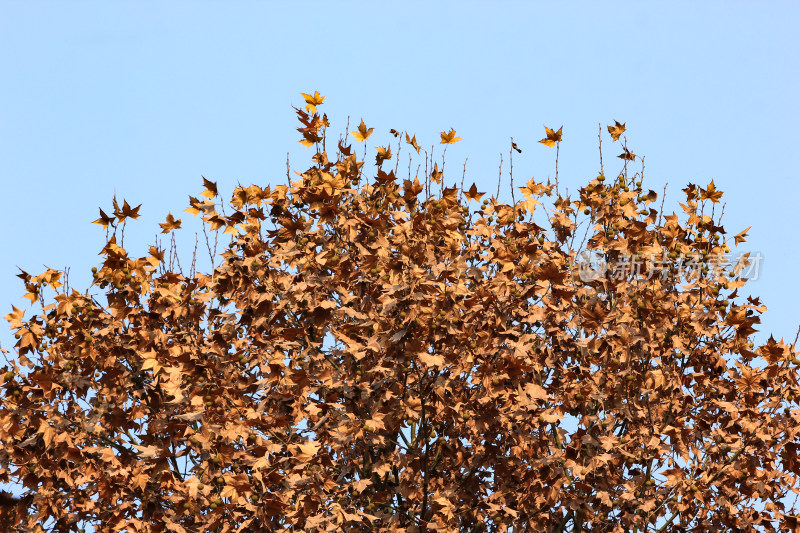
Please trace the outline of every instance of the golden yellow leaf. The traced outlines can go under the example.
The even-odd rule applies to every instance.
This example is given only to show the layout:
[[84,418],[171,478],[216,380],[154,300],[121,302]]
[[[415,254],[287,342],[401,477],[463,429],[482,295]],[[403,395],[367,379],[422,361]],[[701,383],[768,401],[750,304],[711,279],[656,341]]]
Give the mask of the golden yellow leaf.
[[357,131],[352,131],[350,132],[354,137],[357,141],[362,142],[366,141],[372,133],[374,128],[367,128],[362,118],[360,125],[358,127]]
[[617,141],[620,137],[625,131],[625,125],[623,122],[622,124],[615,120],[615,126],[607,126],[608,131],[611,136],[613,141]]
[[456,133],[454,129],[450,128],[452,129],[448,132],[440,132],[441,140],[440,144],[454,144],[459,141],[464,139],[460,137],[456,137]]
[[390,147],[381,147],[376,147],[377,152],[376,159],[376,163],[379,167],[383,162],[392,158],[392,153]]
[[306,110],[312,113],[316,113],[316,106],[321,105],[325,98],[325,96],[321,96],[317,90],[313,95],[302,93],[301,94],[306,102]]
[[562,141],[562,134],[563,126],[556,131],[545,126],[546,133],[546,137],[539,142],[549,147],[553,147],[556,143]]
[[420,151],[420,147],[417,142],[415,135],[409,138],[408,134],[406,132],[406,142],[412,146],[415,150],[418,155]]
[[725,194],[721,191],[717,191],[713,179],[706,189],[701,189],[700,196],[701,199],[710,199],[714,203],[718,203],[720,198]]
[[735,244],[737,245],[741,243],[746,241],[746,238],[748,234],[749,228],[750,230],[752,226],[750,226],[736,235],[734,236]]

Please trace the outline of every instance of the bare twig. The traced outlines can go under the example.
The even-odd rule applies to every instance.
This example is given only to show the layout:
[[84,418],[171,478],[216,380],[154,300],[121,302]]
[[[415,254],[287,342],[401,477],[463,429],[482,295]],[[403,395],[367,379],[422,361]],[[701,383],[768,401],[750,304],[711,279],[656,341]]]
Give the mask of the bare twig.
[[[430,178],[428,168],[428,159],[429,155],[427,150],[422,149],[425,153],[425,183],[424,183],[426,199],[430,197],[429,188],[429,182]],[[433,150],[433,147],[430,149]]]
[[503,157],[501,152],[500,155],[500,161],[498,175],[498,181],[496,198],[499,199],[499,195],[501,182],[502,173]]
[[659,211],[659,219],[657,225],[660,227],[663,214],[664,205],[666,193],[666,189],[668,185],[668,182],[666,182],[662,193],[662,200],[661,205]]
[[398,142],[397,153],[395,157],[396,164],[394,173],[396,177],[399,167],[399,162],[402,146],[402,136],[403,135],[399,136]]
[[556,142],[556,151],[555,174],[555,180],[557,196],[558,195],[560,196],[559,188],[558,169],[559,156],[560,142],[560,141]]
[[513,137],[511,137],[511,147],[509,151],[510,157],[509,161],[510,165],[510,182],[512,201],[512,205],[516,206],[513,178],[513,155],[514,147],[516,146],[513,140]]
[[198,244],[198,237],[197,233],[195,234],[196,240],[194,250],[192,256],[192,260],[190,268],[189,275],[190,277],[194,277],[196,272],[196,264]]
[[466,170],[466,166],[467,164],[468,158],[466,158],[463,165],[462,174],[461,184],[459,194],[459,202],[463,195],[464,183]]
[[598,133],[599,145],[600,167],[600,175],[604,175],[603,159],[602,152],[602,126],[599,122],[598,125],[599,132]]
[[[623,171],[623,175],[626,179],[627,177],[627,167],[628,159],[624,157],[623,162],[624,160]],[[623,145],[625,154],[629,153],[628,152],[627,145],[627,140],[625,136],[623,136]]]
[[640,177],[640,181],[642,181],[644,180],[645,162],[645,156],[641,156],[641,160],[642,166]]
[[444,178],[445,160],[445,156],[447,149],[448,145],[445,145],[442,156],[442,161],[443,163],[441,171],[442,179],[441,177],[440,188],[440,196],[442,195],[444,187],[444,183],[445,179]]

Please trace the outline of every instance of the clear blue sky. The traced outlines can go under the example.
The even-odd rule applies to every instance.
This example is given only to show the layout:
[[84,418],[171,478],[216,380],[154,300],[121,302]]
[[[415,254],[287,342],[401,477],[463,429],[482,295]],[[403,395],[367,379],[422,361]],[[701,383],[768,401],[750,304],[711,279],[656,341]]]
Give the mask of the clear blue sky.
[[[626,121],[630,149],[646,156],[646,184],[659,192],[668,180],[667,209],[679,212],[680,190],[691,181],[705,186],[712,178],[727,202],[725,221],[730,234],[753,225],[744,248],[764,255],[760,276],[744,293],[761,296],[769,308],[758,341],[772,333],[791,342],[800,321],[798,270],[798,178],[800,47],[800,4],[793,2],[665,2],[661,8],[644,2],[369,2],[49,2],[0,0],[0,316],[25,304],[16,266],[37,274],[46,266],[72,268],[72,286],[86,288],[104,241],[101,227],[90,224],[115,193],[141,209],[142,217],[126,229],[126,249],[143,256],[169,211],[183,219],[183,256],[190,253],[197,227],[184,212],[188,195],[201,192],[201,174],[217,182],[227,195],[236,183],[283,184],[287,150],[295,170],[304,170],[310,154],[299,145],[292,105],[301,105],[300,92],[321,91],[334,131],[342,131],[347,116],[376,128],[373,145],[387,142],[389,128],[413,132],[425,147],[438,141],[438,132],[454,127],[464,140],[448,150],[447,183],[458,180],[467,156],[467,184],[476,181],[480,190],[495,191],[500,151],[506,159],[511,135],[524,151],[513,161],[516,180],[553,175],[553,152],[538,144],[544,125],[565,128],[560,155],[560,181],[573,191],[598,172],[597,125]],[[607,145],[605,165],[617,169],[619,148]],[[0,341],[6,349],[14,344],[6,325],[1,326]]]

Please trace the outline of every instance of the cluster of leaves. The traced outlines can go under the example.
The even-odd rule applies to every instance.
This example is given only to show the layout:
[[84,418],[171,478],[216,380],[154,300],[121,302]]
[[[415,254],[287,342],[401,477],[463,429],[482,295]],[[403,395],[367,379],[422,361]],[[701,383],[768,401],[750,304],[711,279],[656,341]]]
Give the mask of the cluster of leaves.
[[[22,275],[29,297],[42,311],[28,320],[17,307],[7,317],[19,341],[0,378],[0,481],[21,484],[20,499],[2,502],[3,522],[11,531],[190,531],[493,531],[798,530],[798,517],[783,502],[798,485],[798,368],[794,347],[772,339],[758,348],[749,340],[764,308],[757,299],[737,297],[745,279],[703,271],[687,281],[674,266],[663,276],[602,276],[584,282],[578,274],[580,224],[587,224],[587,248],[610,262],[622,256],[707,256],[727,250],[724,227],[704,212],[722,195],[712,186],[686,188],[685,222],[650,207],[657,193],[642,189],[641,175],[597,176],[572,199],[533,179],[521,188],[525,199],[510,206],[470,188],[443,187],[443,171],[431,163],[423,176],[401,180],[383,165],[393,157],[389,147],[377,147],[375,179],[364,178],[364,160],[340,137],[333,162],[325,150],[328,119],[316,111],[324,98],[316,92],[298,112],[303,145],[314,148],[313,165],[287,186],[235,188],[226,215],[215,183],[206,180],[202,199],[191,198],[189,211],[232,240],[211,273],[187,275],[164,266],[164,251],[155,246],[146,257],[134,258],[116,242],[117,228],[139,213],[126,204],[98,220],[110,232],[91,291],[44,295],[45,287],[60,289],[60,271]],[[363,122],[351,135],[362,143],[373,133]],[[549,231],[534,222],[536,206],[546,213]],[[558,144],[562,133],[548,129],[544,145]],[[161,229],[169,233],[181,225],[171,214]],[[443,145],[459,141],[453,130],[440,134]],[[608,132],[618,140],[625,127],[617,122]],[[406,143],[419,153],[416,137],[405,134]],[[624,148],[625,164],[637,157]]]

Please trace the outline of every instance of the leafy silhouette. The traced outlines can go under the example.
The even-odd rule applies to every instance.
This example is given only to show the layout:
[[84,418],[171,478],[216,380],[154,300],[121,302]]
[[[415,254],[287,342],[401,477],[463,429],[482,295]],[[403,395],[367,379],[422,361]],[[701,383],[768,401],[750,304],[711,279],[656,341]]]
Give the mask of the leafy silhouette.
[[412,146],[415,150],[418,155],[420,151],[420,147],[417,142],[416,137],[415,135],[409,138],[408,134],[406,132],[406,142]]
[[546,133],[546,137],[539,142],[549,147],[553,147],[558,142],[562,141],[562,133],[563,127],[559,128],[559,130],[555,131],[545,126]]
[[617,141],[620,137],[625,131],[625,124],[615,121],[615,126],[607,126],[608,131],[612,138],[612,141]]
[[441,140],[440,144],[454,144],[459,141],[464,139],[460,138],[462,137],[457,137],[454,129],[452,129],[448,132],[440,132]]
[[617,157],[627,161],[632,161],[636,159],[636,155],[630,151],[629,151],[627,147],[623,147],[624,152]]
[[175,219],[173,215],[169,212],[165,223],[159,223],[159,225],[162,229],[162,233],[168,233],[172,231],[181,227],[181,219]]
[[[90,289],[82,293],[62,286],[62,271],[20,272],[31,311],[12,306],[6,317],[18,341],[0,372],[0,481],[14,484],[14,494],[0,493],[0,517],[5,531],[255,532],[290,531],[474,532],[483,531],[798,531],[798,512],[788,495],[798,488],[800,436],[797,348],[772,338],[758,347],[751,339],[765,308],[757,297],[741,295],[746,277],[709,268],[681,271],[684,258],[712,259],[729,248],[722,223],[706,214],[721,192],[688,184],[682,217],[651,208],[658,197],[625,169],[609,184],[602,174],[568,197],[531,177],[516,204],[483,198],[474,183],[466,192],[446,185],[444,166],[402,179],[379,166],[391,152],[378,146],[374,178],[366,177],[364,163],[340,140],[335,155],[323,152],[327,118],[316,113],[324,98],[315,92],[297,112],[303,139],[315,150],[310,167],[288,184],[236,186],[225,206],[215,184],[203,178],[201,198],[190,196],[188,212],[206,222],[217,237],[231,236],[206,272],[181,270],[174,251],[155,244],[141,257],[123,248],[115,221],[139,216],[126,202],[96,221],[108,231]],[[607,268],[587,270],[582,253],[593,253]],[[185,231],[170,213],[162,230]],[[353,137],[362,142],[372,133],[362,122]],[[619,273],[614,267],[635,261],[643,268]],[[561,131],[547,130],[549,146],[561,140]],[[584,246],[577,244],[583,224],[589,227]]]
[[366,141],[372,133],[374,128],[367,129],[363,119],[358,127],[357,131],[351,131],[350,133],[354,136],[357,141],[362,142]]
[[100,213],[100,217],[92,223],[96,224],[101,225],[105,228],[103,229],[108,229],[109,225],[113,223],[115,219],[114,217],[110,217],[101,209],[99,209]]
[[473,183],[469,190],[464,193],[464,196],[469,200],[480,201],[481,197],[486,194],[477,191],[477,187],[475,183]]
[[316,113],[316,106],[321,105],[326,97],[320,95],[318,91],[315,91],[314,95],[304,94],[306,93],[301,93],[307,103],[306,110],[312,113]]

